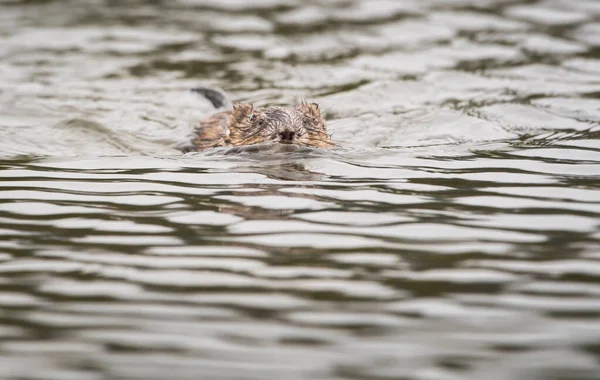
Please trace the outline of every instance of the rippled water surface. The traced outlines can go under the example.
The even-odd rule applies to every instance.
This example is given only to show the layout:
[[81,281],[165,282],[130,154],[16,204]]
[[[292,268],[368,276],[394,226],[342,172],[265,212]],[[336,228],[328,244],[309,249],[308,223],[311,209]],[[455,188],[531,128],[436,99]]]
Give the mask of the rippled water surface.
[[[13,380],[162,379],[441,379],[600,379],[600,2],[595,0],[426,0],[420,1],[286,0],[62,1],[4,0],[0,6],[0,378]],[[293,104],[303,99],[320,103],[339,149],[283,151],[274,146],[257,152],[219,150],[184,156],[172,147],[185,140],[193,123],[210,112],[209,104],[188,90],[197,85],[221,86],[239,100],[260,104]]]

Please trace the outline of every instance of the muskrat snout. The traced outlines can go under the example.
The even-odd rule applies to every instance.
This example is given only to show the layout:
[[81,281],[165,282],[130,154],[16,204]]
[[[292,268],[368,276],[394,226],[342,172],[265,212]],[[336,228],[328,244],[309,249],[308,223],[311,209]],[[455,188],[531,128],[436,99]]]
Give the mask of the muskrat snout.
[[280,141],[278,142],[285,144],[292,144],[294,141],[295,132],[292,130],[285,130],[279,133],[279,135]]

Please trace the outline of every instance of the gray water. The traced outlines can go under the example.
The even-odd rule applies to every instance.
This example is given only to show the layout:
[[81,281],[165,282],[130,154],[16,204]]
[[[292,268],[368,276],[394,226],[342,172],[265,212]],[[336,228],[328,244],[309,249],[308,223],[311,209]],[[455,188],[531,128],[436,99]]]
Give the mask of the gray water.
[[[155,379],[307,379],[315,380],[600,379],[600,0],[436,0],[418,1],[286,0],[62,1],[4,0],[0,6],[0,379],[22,380]],[[194,122],[211,111],[209,104],[188,91],[197,85],[222,86],[234,99],[259,104],[293,104],[305,99],[320,103],[339,149],[286,152],[271,148],[256,152],[217,151],[183,155],[172,147],[185,140]]]

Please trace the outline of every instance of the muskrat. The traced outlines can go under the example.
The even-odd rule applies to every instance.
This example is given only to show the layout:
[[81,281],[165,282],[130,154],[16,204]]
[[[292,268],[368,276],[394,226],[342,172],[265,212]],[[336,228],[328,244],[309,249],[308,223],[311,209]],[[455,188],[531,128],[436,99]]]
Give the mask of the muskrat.
[[222,91],[205,88],[197,88],[192,90],[206,97],[217,108],[226,108],[227,110],[214,114],[203,120],[195,128],[191,143],[184,148],[185,151],[201,151],[216,147],[250,145],[264,143],[270,143],[293,144],[298,146],[322,148],[330,148],[335,146],[326,130],[325,121],[321,114],[318,104],[305,102],[293,107],[278,106],[258,107],[245,103],[230,103]]

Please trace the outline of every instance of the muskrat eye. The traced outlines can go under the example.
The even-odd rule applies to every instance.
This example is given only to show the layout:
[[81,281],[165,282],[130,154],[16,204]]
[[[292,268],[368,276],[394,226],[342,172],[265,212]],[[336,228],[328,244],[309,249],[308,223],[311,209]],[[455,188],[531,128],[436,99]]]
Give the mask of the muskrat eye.
[[252,114],[249,116],[249,121],[254,121],[256,117],[254,116],[256,115]]

